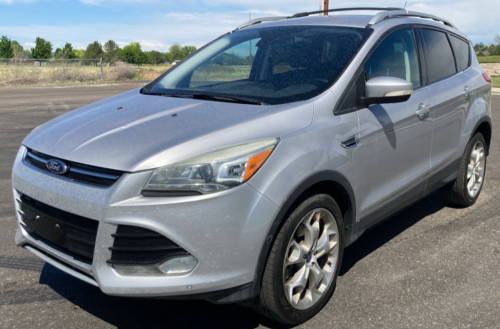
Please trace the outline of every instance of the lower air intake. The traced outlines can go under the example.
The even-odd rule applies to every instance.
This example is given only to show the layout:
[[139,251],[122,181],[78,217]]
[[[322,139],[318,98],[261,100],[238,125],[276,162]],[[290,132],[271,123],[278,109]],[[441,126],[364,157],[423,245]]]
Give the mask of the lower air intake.
[[36,200],[26,195],[22,195],[16,200],[20,206],[18,211],[22,218],[21,225],[29,234],[37,239],[42,239],[43,242],[52,244],[65,250],[72,256],[81,257],[83,261],[91,263],[93,259],[94,250],[99,221],[94,220],[79,216],[53,207]]
[[119,225],[115,234],[111,234],[114,239],[114,245],[108,249],[112,251],[111,259],[106,262],[112,264],[135,265],[148,265],[157,264],[174,257],[188,255],[188,252],[161,234],[150,230],[138,227],[125,225]]

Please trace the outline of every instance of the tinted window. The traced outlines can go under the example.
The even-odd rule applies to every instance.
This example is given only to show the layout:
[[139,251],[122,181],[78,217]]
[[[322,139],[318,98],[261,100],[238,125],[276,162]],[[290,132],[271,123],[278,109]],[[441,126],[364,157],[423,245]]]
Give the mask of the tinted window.
[[419,62],[412,30],[411,28],[396,31],[385,38],[366,63],[364,67],[368,80],[375,77],[384,76],[390,76],[403,79],[413,83],[414,89],[421,85],[420,77]]
[[469,61],[470,53],[469,44],[458,38],[451,35],[451,39],[454,47],[455,53],[455,55],[457,59],[457,65],[459,70],[461,71],[466,69],[469,65]]
[[425,45],[426,53],[427,75],[428,80],[427,83],[429,84],[439,80],[443,79],[456,73],[456,69],[455,62],[452,50],[447,37],[445,33],[439,31],[426,29],[421,29]]
[[308,99],[318,95],[333,85],[372,32],[370,29],[326,26],[281,26],[243,29],[223,36],[199,51],[170,71],[153,86],[148,86],[144,93],[151,93],[169,95],[210,95],[245,98],[271,104],[279,104]]
[[250,41],[240,43],[230,48],[199,67],[193,71],[190,82],[190,87],[196,87],[231,81],[249,79],[252,65],[255,54],[257,50],[256,44],[261,40],[259,39],[249,40]]

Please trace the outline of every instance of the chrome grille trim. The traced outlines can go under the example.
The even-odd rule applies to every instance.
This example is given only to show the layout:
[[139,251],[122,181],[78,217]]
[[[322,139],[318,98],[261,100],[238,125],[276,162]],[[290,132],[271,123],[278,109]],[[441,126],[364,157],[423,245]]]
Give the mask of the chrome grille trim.
[[86,170],[75,168],[70,168],[69,170],[70,172],[74,172],[86,175],[93,176],[99,178],[111,179],[116,180],[121,176],[117,175],[112,175],[101,173],[94,172]]
[[46,160],[40,157],[33,153],[28,150],[27,152],[27,156],[28,156],[35,159],[36,160],[45,164],[49,161],[47,160]]
[[[114,184],[124,173],[120,171],[97,167],[73,162],[62,159],[59,159],[68,165],[68,171],[61,175],[54,174],[55,176],[68,179],[74,181],[102,187],[108,187]],[[53,157],[27,148],[23,161],[28,164],[33,166],[45,172],[53,174],[46,166],[49,160],[54,159],[58,159],[57,157]]]

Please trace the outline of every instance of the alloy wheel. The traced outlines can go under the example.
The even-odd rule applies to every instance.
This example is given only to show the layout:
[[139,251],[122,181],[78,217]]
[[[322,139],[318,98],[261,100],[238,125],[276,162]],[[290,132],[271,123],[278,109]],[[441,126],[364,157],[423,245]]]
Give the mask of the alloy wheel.
[[485,149],[483,144],[481,141],[477,141],[474,145],[471,151],[469,158],[469,162],[467,170],[467,189],[468,193],[471,198],[475,198],[480,190],[483,183],[484,178],[485,160],[484,162],[485,153]]
[[328,289],[331,283],[335,273],[339,254],[339,239],[337,223],[332,213],[328,210],[324,208],[317,208],[305,215],[296,229],[288,245],[284,261],[283,271],[284,283],[284,289],[286,297],[291,306],[299,310],[305,310],[315,305]]

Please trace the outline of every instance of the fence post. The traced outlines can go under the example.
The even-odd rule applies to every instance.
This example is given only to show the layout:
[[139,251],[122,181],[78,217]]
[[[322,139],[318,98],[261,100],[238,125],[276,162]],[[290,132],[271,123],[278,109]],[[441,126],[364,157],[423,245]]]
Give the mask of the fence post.
[[103,60],[104,59],[100,58],[100,66],[101,80],[103,80],[103,68],[102,63],[103,65]]

